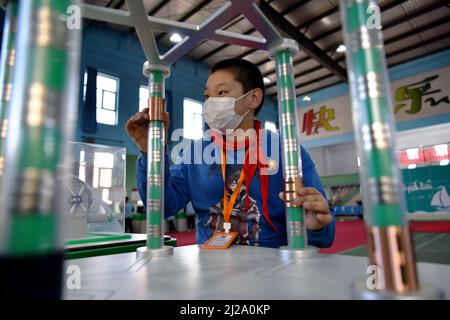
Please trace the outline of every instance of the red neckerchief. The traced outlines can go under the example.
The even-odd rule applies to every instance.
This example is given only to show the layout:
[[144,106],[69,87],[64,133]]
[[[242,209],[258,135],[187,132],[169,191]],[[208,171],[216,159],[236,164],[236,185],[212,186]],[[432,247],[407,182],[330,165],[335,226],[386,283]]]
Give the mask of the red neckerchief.
[[[266,174],[262,174],[262,168],[267,168],[268,166],[261,153],[260,146],[260,133],[261,125],[260,121],[254,120],[254,128],[256,131],[257,163],[250,163],[249,158],[251,157],[245,157],[242,169],[244,172],[244,177],[246,188],[246,192],[245,211],[247,212],[249,208],[249,188],[254,175],[257,168],[259,168],[260,175],[260,182],[262,202],[263,214],[266,220],[277,233],[279,231],[270,219],[268,211],[268,198],[269,176]],[[226,149],[226,140],[217,132],[213,130],[212,133],[212,140],[219,145]],[[248,139],[245,139],[245,148],[250,148],[250,152],[253,152],[253,145],[249,143]],[[238,149],[238,143],[235,139],[233,147],[235,150]]]

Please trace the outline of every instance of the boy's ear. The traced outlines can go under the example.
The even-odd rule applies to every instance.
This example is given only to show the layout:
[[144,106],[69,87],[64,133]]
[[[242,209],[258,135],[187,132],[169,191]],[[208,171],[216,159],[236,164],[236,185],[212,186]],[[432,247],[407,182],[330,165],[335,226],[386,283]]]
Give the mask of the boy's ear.
[[249,107],[249,109],[256,110],[261,103],[261,102],[263,98],[263,93],[261,89],[259,88],[255,88],[250,95],[252,99],[251,101],[252,101]]

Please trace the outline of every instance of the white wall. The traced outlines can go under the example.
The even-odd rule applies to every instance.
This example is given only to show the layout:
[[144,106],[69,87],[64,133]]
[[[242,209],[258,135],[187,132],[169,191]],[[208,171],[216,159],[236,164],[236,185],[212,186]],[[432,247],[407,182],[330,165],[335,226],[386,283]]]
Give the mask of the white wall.
[[[355,144],[351,142],[322,147],[312,148],[308,150],[316,166],[319,176],[331,176],[356,173],[358,170]],[[403,149],[421,146],[426,146],[444,143],[450,143],[450,123],[410,130],[397,133],[397,149]]]
[[343,143],[324,147],[314,148],[308,150],[316,166],[319,176],[327,176],[349,174],[354,173],[358,171],[356,155],[356,148],[353,142]]
[[319,176],[327,176],[328,174],[328,170],[326,166],[327,160],[326,162],[325,156],[325,152],[324,148],[321,147],[317,148],[307,149],[312,158],[315,164],[317,172],[318,172]]
[[327,164],[329,169],[328,175],[334,175],[351,174],[357,172],[358,170],[356,154],[356,149],[355,145],[352,141],[351,143],[346,143],[329,146],[326,150],[329,160]]
[[353,173],[357,171],[356,156],[356,151],[354,143],[343,143],[334,145],[322,147],[307,149],[314,162],[319,176],[327,176],[345,174]]
[[403,149],[416,147],[423,146],[427,146],[445,143],[450,143],[450,123],[443,124],[426,127],[405,131],[397,132],[397,145],[398,149]]

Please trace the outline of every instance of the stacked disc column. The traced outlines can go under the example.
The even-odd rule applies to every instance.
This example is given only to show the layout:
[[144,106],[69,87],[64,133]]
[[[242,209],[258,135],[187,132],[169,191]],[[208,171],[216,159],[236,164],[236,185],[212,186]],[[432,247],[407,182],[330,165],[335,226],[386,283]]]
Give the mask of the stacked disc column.
[[63,183],[66,178],[67,140],[71,135],[74,117],[72,111],[77,96],[75,86],[80,85],[72,73],[79,73],[78,57],[79,51],[79,37],[73,36],[67,26],[66,12],[73,1],[30,0],[19,2],[19,16],[17,26],[17,39],[11,100],[7,120],[8,126],[4,149],[4,168],[1,187],[0,225],[2,239],[0,253],[5,263],[0,263],[2,269],[0,273],[2,278],[1,295],[9,297],[56,298],[61,297],[63,252],[60,232],[60,223],[63,205],[61,199],[65,198]]
[[2,176],[4,163],[3,147],[6,136],[8,122],[7,117],[9,105],[11,99],[12,87],[12,78],[15,61],[16,52],[15,51],[16,35],[18,8],[18,0],[8,1],[6,9],[5,21],[3,35],[4,33],[3,40],[0,65],[1,66],[0,75],[1,87],[0,92],[1,96],[0,105],[0,177]]
[[163,245],[162,229],[163,223],[163,194],[164,190],[162,185],[164,170],[164,124],[161,118],[164,106],[164,80],[162,71],[151,71],[149,78],[149,107],[150,119],[148,137],[148,166],[147,185],[148,189],[147,216],[147,247],[150,249],[160,249]]
[[139,248],[137,252],[138,256],[145,254],[148,255],[162,255],[172,253],[172,247],[164,247],[164,159],[166,139],[163,114],[164,110],[165,84],[165,78],[169,75],[170,71],[168,67],[156,65],[152,65],[147,62],[144,65],[144,74],[149,78],[149,103],[148,101],[149,124],[148,134],[147,167],[147,244],[145,248]]
[[295,41],[284,39],[283,43],[271,49],[270,52],[276,61],[277,78],[278,86],[278,101],[279,123],[281,134],[284,186],[285,190],[284,194],[285,198],[288,247],[282,247],[288,251],[303,250],[307,248],[307,237],[303,207],[295,204],[295,200],[298,196],[300,189],[303,185],[302,176],[302,165],[300,147],[296,99],[293,70],[292,65],[293,55],[298,52],[298,47]]
[[366,0],[359,1],[349,0],[341,0],[341,12],[347,51],[346,53],[352,103],[353,120],[358,152],[361,161],[360,172],[360,180],[362,189],[368,237],[370,264],[379,267],[379,278],[378,289],[400,293],[405,293],[417,290],[419,286],[413,254],[412,243],[405,213],[404,197],[401,188],[401,178],[396,155],[394,118],[383,44],[382,30],[368,24],[371,12],[369,6],[375,6],[377,2]]

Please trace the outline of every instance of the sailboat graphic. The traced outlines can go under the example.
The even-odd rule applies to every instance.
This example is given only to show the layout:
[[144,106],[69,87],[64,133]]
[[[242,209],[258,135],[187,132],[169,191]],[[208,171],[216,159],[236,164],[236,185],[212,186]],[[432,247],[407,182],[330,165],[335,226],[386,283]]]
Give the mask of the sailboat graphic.
[[431,201],[431,206],[432,206],[438,209],[449,209],[450,207],[450,197],[447,192],[445,186],[441,186],[441,187],[438,192],[435,193]]

